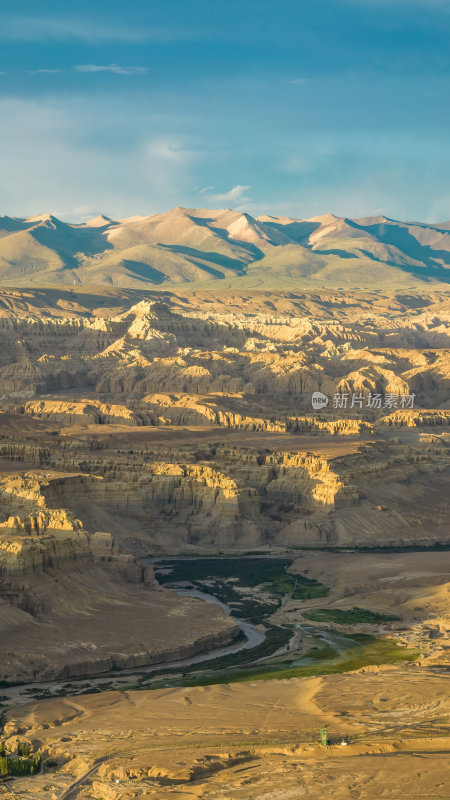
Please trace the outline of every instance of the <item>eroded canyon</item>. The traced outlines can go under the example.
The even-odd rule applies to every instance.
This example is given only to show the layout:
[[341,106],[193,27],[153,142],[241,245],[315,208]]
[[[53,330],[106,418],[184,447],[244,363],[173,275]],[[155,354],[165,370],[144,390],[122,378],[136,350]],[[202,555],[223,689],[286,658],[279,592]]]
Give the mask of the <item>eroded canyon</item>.
[[[290,557],[287,573],[326,586],[327,593],[295,601],[295,590],[284,589],[260,626],[292,632],[279,652],[289,660],[315,651],[312,635],[294,633],[312,614],[366,608],[402,619],[380,627],[377,621],[355,628],[331,624],[336,635],[381,636],[411,654],[407,664],[384,666],[381,656],[339,676],[300,677],[216,686],[105,693],[95,697],[40,700],[35,706],[10,707],[4,722],[10,747],[22,735],[62,769],[60,773],[21,780],[22,798],[57,798],[99,761],[97,771],[69,796],[82,798],[187,797],[301,797],[299,786],[320,785],[321,752],[301,738],[330,720],[337,736],[355,737],[347,753],[354,781],[369,788],[349,796],[352,784],[338,777],[336,797],[378,797],[377,781],[369,776],[369,755],[378,745],[357,740],[357,732],[380,733],[384,695],[394,721],[400,684],[410,689],[403,716],[410,718],[409,734],[430,733],[425,722],[448,726],[443,686],[448,655],[448,507],[450,419],[449,295],[439,287],[428,292],[215,290],[184,287],[182,291],[73,287],[0,290],[0,393],[0,680],[6,685],[70,680],[126,669],[157,667],[232,644],[243,636],[235,620],[219,607],[176,592],[154,572],[152,559],[164,557]],[[256,773],[278,771],[280,795]],[[360,722],[360,705],[374,691],[378,701]],[[274,594],[263,586],[255,589],[256,601],[273,603]],[[340,764],[341,750],[329,755],[327,781]],[[311,406],[314,391],[327,396],[328,404],[318,410]],[[406,745],[396,749],[403,774],[408,774]],[[156,755],[158,737],[173,755]],[[348,711],[340,707],[341,690],[349,693]],[[112,739],[126,742],[106,758]],[[211,706],[216,716],[213,727],[205,720]],[[427,791],[438,793],[430,775]],[[288,710],[298,706],[301,722]],[[247,785],[239,770],[249,770]]]

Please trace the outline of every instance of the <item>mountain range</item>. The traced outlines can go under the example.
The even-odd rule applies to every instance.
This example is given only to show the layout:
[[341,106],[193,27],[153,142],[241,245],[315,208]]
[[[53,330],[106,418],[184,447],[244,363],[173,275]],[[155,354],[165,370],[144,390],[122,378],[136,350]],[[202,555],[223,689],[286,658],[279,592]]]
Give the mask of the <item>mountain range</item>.
[[295,288],[302,287],[422,289],[429,283],[435,288],[448,284],[450,279],[450,223],[401,222],[381,216],[352,219],[328,214],[305,220],[265,215],[255,218],[246,213],[230,210],[189,209],[177,207],[166,213],[132,217],[118,221],[101,216],[81,224],[71,224],[48,214],[23,219],[5,216],[0,217],[0,284],[14,286],[61,284],[107,285],[134,288],[168,286],[187,282],[203,288],[218,280],[224,281],[223,288]]

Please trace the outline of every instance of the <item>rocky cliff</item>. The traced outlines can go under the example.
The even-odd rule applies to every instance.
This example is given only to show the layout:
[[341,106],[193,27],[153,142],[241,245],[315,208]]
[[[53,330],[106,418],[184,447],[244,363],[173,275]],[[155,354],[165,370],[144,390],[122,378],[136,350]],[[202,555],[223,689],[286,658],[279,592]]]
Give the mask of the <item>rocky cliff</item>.
[[191,655],[231,641],[239,628],[217,607],[206,610],[203,604],[163,589],[157,584],[151,567],[139,565],[131,554],[123,552],[109,532],[87,532],[79,519],[65,509],[48,507],[46,496],[54,499],[61,496],[61,489],[72,495],[80,479],[74,476],[51,476],[35,473],[4,480],[1,489],[2,506],[8,504],[16,509],[0,526],[0,632],[2,644],[0,655],[0,680],[15,681],[46,680],[100,672],[111,669],[158,663]]
[[[315,548],[436,547],[448,543],[449,420],[448,299],[442,291],[429,296],[331,293],[229,293],[137,294],[132,291],[4,290],[0,293],[0,630],[4,646],[0,660],[0,679],[28,680],[95,672],[118,666],[155,663],[230,641],[237,626],[219,610],[161,589],[135,558],[146,554],[268,552]],[[328,396],[328,404],[315,411],[310,395],[317,390]]]
[[0,333],[3,345],[0,363],[0,378],[5,403],[23,402],[23,413],[55,421],[94,423],[155,424],[206,424],[245,427],[285,426],[287,418],[310,409],[311,392],[320,390],[331,397],[336,392],[414,395],[416,408],[439,408],[448,401],[449,359],[447,350],[449,313],[447,301],[437,295],[430,311],[429,302],[419,298],[413,311],[392,298],[381,308],[361,308],[358,318],[339,296],[312,299],[310,313],[284,314],[268,299],[264,310],[231,309],[186,308],[175,298],[141,300],[122,312],[108,317],[80,313],[63,316],[11,313],[0,318]]

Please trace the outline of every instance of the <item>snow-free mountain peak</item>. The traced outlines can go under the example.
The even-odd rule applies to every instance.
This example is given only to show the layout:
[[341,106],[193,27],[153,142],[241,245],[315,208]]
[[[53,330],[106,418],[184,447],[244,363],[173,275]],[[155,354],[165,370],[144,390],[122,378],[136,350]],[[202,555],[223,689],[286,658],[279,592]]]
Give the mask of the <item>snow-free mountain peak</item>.
[[247,212],[228,209],[201,209],[177,207],[166,212],[135,216],[116,221],[102,214],[86,222],[73,224],[59,219],[51,214],[40,214],[23,219],[7,216],[0,218],[0,283],[15,283],[19,285],[66,284],[102,284],[129,287],[144,287],[192,283],[206,286],[223,279],[228,287],[324,287],[409,288],[426,284],[448,286],[450,274],[450,222],[437,225],[414,222],[400,222],[381,215],[353,219],[329,213],[304,219],[266,214],[256,218]]

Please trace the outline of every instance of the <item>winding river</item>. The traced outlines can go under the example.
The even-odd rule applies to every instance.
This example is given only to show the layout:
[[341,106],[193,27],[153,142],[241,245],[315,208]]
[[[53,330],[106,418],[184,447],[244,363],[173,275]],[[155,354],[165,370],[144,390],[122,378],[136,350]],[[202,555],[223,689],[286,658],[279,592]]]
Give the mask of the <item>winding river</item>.
[[223,610],[235,620],[245,635],[246,639],[238,643],[204,652],[192,657],[175,661],[124,669],[95,676],[85,676],[81,678],[69,678],[62,681],[37,682],[22,684],[12,687],[0,688],[0,697],[2,703],[24,703],[52,696],[67,695],[77,695],[81,690],[96,689],[106,690],[120,687],[137,681],[140,677],[164,669],[170,669],[198,664],[212,660],[218,657],[239,652],[243,650],[254,648],[265,640],[265,634],[259,631],[251,624],[231,615],[231,608],[212,595],[201,591],[182,588],[166,587],[171,588],[179,594],[201,600],[205,602],[220,605]]
[[247,641],[234,646],[232,645],[221,650],[210,651],[208,655],[203,654],[195,657],[185,662],[190,664],[197,663],[215,658],[218,655],[224,655],[228,653],[240,652],[241,650],[250,649],[260,644],[265,640],[266,636],[249,623],[242,620],[232,615],[230,607],[212,595],[198,590],[175,588],[175,590],[178,594],[195,598],[214,604],[220,605],[224,612],[230,615],[237,623],[247,638]]
[[[91,691],[106,691],[116,688],[118,689],[137,682],[142,676],[150,677],[152,673],[204,664],[216,658],[254,648],[259,645],[266,639],[266,635],[250,623],[240,619],[232,614],[232,609],[212,594],[179,584],[167,587],[181,595],[197,599],[207,603],[219,605],[225,613],[231,616],[239,626],[246,638],[225,647],[212,649],[188,658],[146,666],[129,668],[92,676],[44,682],[34,682],[11,687],[0,688],[0,703],[24,703],[54,696],[69,696]],[[349,638],[341,636],[336,632],[313,627],[304,623],[295,625],[299,635],[321,639],[332,647],[336,654],[332,661],[349,649]],[[291,666],[301,665],[305,666],[314,660],[304,656],[299,659],[291,661]],[[269,655],[264,661],[271,659]]]

